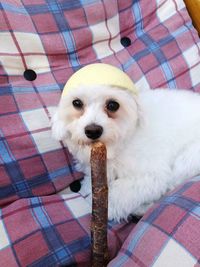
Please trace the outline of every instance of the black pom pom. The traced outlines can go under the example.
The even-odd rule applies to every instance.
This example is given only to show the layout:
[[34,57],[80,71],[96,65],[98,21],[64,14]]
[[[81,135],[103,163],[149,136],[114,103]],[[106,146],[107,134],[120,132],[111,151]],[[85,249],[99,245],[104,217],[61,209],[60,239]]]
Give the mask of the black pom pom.
[[137,216],[130,214],[128,217],[128,221],[136,224],[139,222],[142,217],[138,216]]
[[37,76],[36,72],[30,69],[28,69],[24,71],[24,77],[26,80],[31,81],[35,80],[37,77]]
[[120,41],[122,45],[122,46],[127,47],[131,45],[131,39],[127,37],[122,37]]
[[81,187],[81,184],[79,180],[77,180],[75,181],[70,184],[70,188],[72,192],[76,192],[75,193],[80,191]]

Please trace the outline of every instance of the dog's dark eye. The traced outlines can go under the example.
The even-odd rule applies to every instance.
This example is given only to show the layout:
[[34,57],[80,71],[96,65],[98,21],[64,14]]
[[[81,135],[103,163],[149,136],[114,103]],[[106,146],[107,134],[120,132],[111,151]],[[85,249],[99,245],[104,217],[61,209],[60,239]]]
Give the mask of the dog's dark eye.
[[79,99],[75,99],[75,101],[74,99],[72,103],[73,105],[76,109],[82,109],[83,107],[83,102]]
[[119,103],[114,100],[108,100],[106,103],[106,109],[111,112],[116,112],[119,108],[120,107]]

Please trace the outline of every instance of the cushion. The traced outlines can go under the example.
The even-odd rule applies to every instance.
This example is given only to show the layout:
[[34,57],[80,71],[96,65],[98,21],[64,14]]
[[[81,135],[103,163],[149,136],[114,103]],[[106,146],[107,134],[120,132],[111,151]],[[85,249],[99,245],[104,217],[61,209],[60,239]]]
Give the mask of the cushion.
[[[90,266],[90,217],[85,199],[78,194],[60,195],[56,194],[84,175],[75,171],[72,157],[62,143],[57,142],[51,138],[50,119],[58,103],[64,85],[73,72],[90,63],[101,62],[111,64],[120,68],[127,73],[139,89],[162,87],[200,91],[200,74],[199,39],[182,0],[171,1],[159,0],[146,1],[116,0],[74,0],[70,1],[32,0],[2,0],[0,6],[0,168],[0,266],[59,266],[66,265]],[[116,255],[128,233],[132,232],[127,240],[131,240],[140,236],[142,222],[131,232],[135,224],[109,224],[109,246],[112,258]],[[123,247],[126,251],[124,258],[131,258],[133,247],[126,248],[127,241]],[[120,266],[145,266],[138,262],[133,265],[131,261],[123,262]],[[146,255],[150,258],[158,258],[158,249]],[[155,213],[162,218],[162,210],[158,205]],[[188,240],[183,231],[182,240],[177,241],[181,244]],[[149,231],[147,236],[151,241],[155,231]],[[152,227],[153,219],[148,219],[148,226]],[[169,211],[173,225],[175,219]],[[121,261],[122,249],[117,259]],[[187,204],[182,197],[182,205]],[[139,245],[140,237],[137,246],[143,248]],[[192,227],[198,227],[197,223]],[[165,247],[161,245],[163,252]],[[184,246],[188,252],[188,247]]]
[[[38,197],[29,198],[18,200],[4,208],[0,212],[0,266],[7,266],[11,267],[20,266],[64,266],[75,266],[76,262],[80,266],[90,267],[91,253],[90,228],[90,208],[86,201],[78,194],[68,194]],[[126,223],[117,224],[110,222],[108,225],[108,240],[110,257],[113,258],[122,245],[128,234],[135,225],[132,223]]]
[[102,2],[97,0],[83,1],[38,1],[26,0],[19,2],[11,0],[1,2],[1,31],[0,35],[1,41],[0,56],[1,68],[0,133],[1,137],[0,198],[0,204],[4,205],[20,198],[53,194],[66,187],[73,181],[83,176],[74,170],[71,157],[62,144],[52,139],[50,127],[50,119],[60,98],[61,91],[66,81],[73,72],[86,64],[100,61],[118,66],[128,73],[139,88],[155,87],[183,88],[198,91],[200,87],[199,64],[199,48],[197,43],[198,37],[189,17],[182,0],[168,3],[162,0],[147,2],[145,0],[132,2],[132,0],[115,2],[109,0]]
[[132,231],[124,243],[117,257],[109,263],[108,267],[131,266],[151,266],[155,267],[166,266],[199,266],[200,248],[200,234],[199,230],[200,226],[200,209],[199,205],[200,201],[200,176],[190,179],[176,189],[158,202],[154,207],[147,212],[140,222]]

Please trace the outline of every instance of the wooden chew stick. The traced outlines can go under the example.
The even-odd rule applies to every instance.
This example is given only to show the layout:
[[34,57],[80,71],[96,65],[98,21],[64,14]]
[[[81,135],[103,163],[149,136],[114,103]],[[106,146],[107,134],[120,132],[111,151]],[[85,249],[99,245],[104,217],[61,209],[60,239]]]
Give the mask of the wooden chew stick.
[[92,188],[92,210],[91,227],[92,249],[92,267],[103,267],[107,266],[108,260],[107,232],[108,208],[108,189],[107,185],[106,164],[107,158],[105,145],[100,142],[97,142],[93,144],[91,151],[91,166]]

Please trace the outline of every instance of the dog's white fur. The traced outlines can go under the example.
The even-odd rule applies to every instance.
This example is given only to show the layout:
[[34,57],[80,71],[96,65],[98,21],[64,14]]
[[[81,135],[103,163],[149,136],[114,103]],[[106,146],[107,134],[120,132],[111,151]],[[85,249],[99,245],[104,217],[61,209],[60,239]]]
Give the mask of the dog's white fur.
[[[155,201],[159,199],[168,191],[172,189],[184,180],[200,173],[200,95],[196,93],[180,90],[159,89],[140,92],[137,96],[127,90],[106,86],[100,86],[86,87],[82,86],[68,92],[66,96],[61,99],[59,106],[53,118],[53,122],[52,126],[53,136],[58,140],[64,140],[70,151],[77,160],[77,169],[85,173],[85,177],[82,190],[85,194],[91,192],[90,175],[90,166],[89,162],[90,158],[91,140],[87,138],[84,132],[85,127],[93,123],[103,126],[103,135],[98,139],[106,144],[108,153],[108,160],[107,165],[109,192],[109,219],[114,219],[118,221],[122,219],[126,219],[131,214],[142,215]],[[120,105],[119,110],[109,116],[105,108],[105,102],[110,99],[115,99]],[[81,99],[84,104],[84,109],[80,111],[73,108],[72,101],[77,98]]]

